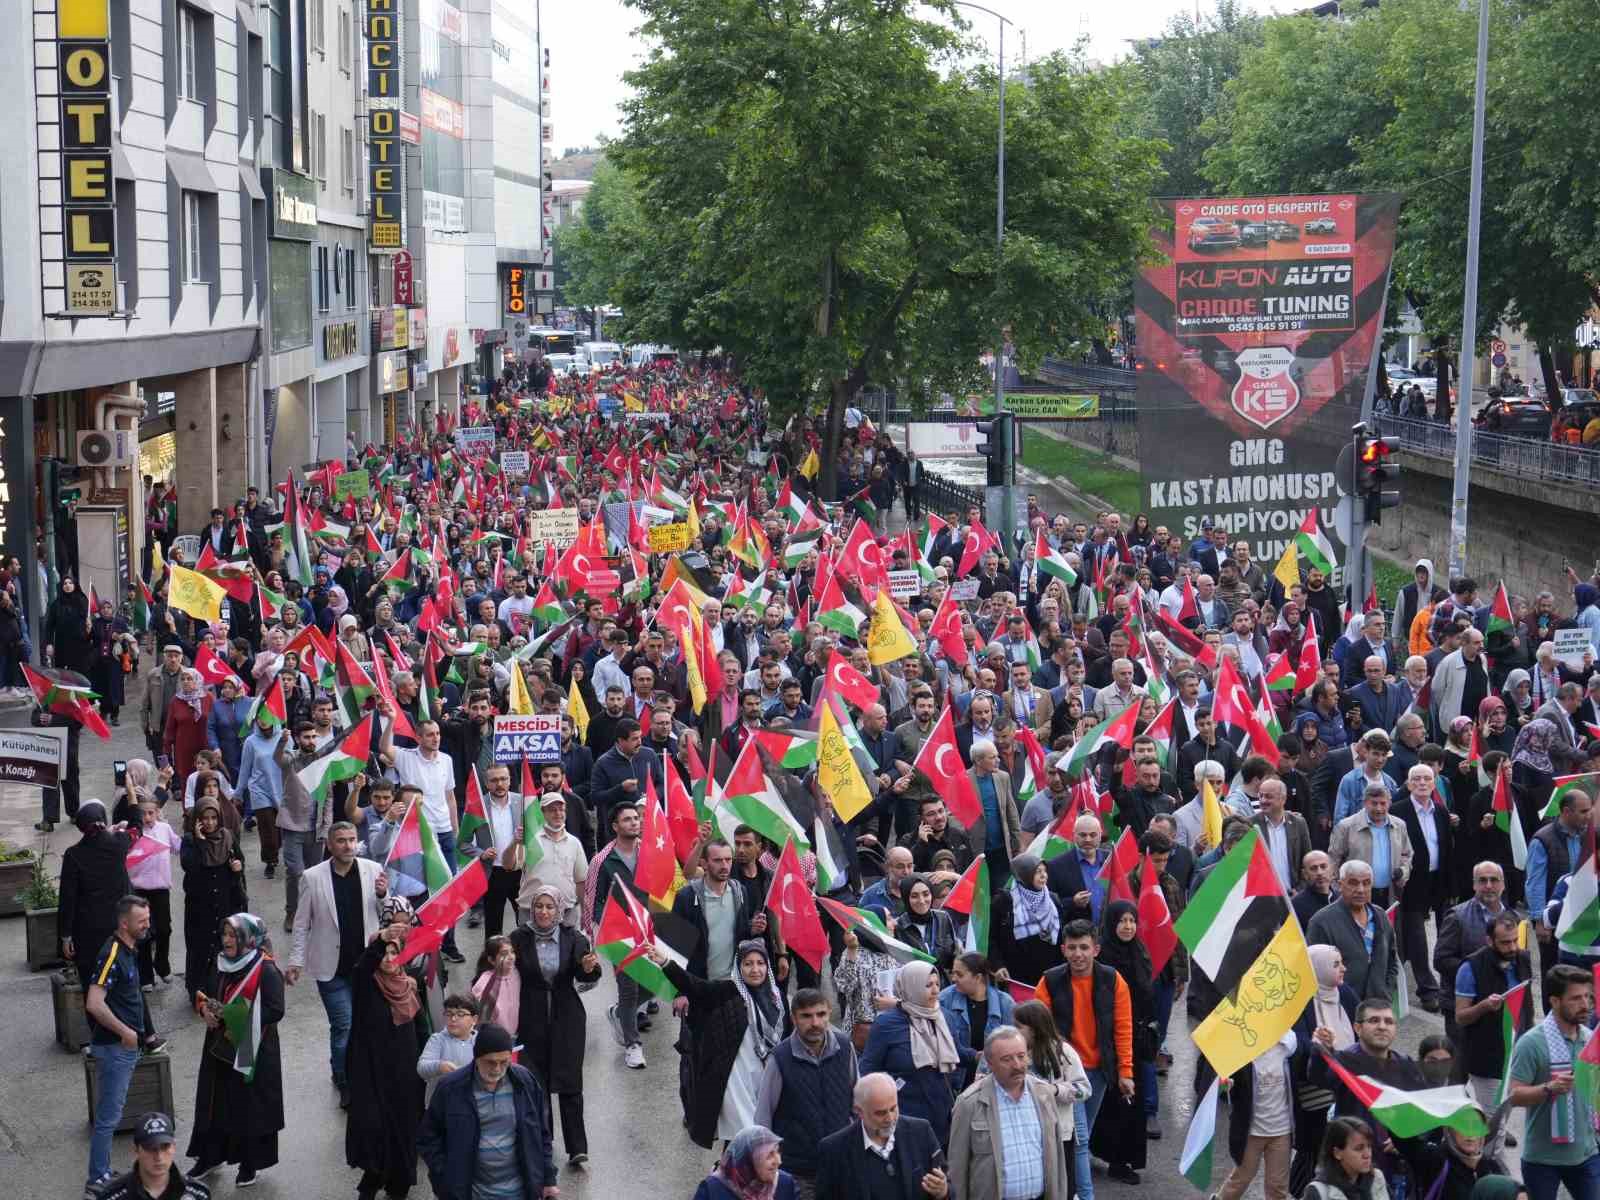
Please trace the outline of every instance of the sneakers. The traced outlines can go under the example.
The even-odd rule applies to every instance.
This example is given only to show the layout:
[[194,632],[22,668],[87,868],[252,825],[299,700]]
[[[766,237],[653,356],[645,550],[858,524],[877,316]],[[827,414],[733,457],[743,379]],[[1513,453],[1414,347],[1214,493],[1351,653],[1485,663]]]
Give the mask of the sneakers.
[[86,1184],[83,1195],[85,1200],[99,1200],[103,1190],[117,1177],[109,1172],[99,1178]]
[[194,1166],[185,1175],[188,1180],[203,1180],[216,1172],[224,1164],[219,1160],[211,1160],[201,1161],[197,1160]]
[[569,1156],[568,1163],[569,1168],[580,1169],[584,1168],[588,1160],[589,1156],[583,1152],[579,1152]]
[[646,1012],[654,1016],[660,1012],[660,1006],[659,1001],[652,999],[644,1007]]
[[153,983],[146,983],[141,985],[141,992],[147,994],[152,994],[155,989]]
[[613,1035],[619,1046],[626,1049],[627,1045],[616,1004],[607,1008],[607,1016]]
[[441,951],[441,956],[448,962],[459,964],[466,962],[465,958],[457,948],[453,946],[446,946]]
[[253,1186],[258,1182],[258,1171],[253,1167],[241,1166],[237,1172],[235,1188],[245,1188]]
[[634,1042],[626,1047],[624,1055],[624,1064],[628,1069],[642,1070],[647,1066],[641,1042]]
[[277,866],[277,863],[268,863],[265,867],[264,874],[266,879],[271,879],[275,878]]
[[147,1055],[159,1053],[165,1050],[168,1044],[167,1039],[157,1035],[152,1035],[142,1044],[142,1052]]

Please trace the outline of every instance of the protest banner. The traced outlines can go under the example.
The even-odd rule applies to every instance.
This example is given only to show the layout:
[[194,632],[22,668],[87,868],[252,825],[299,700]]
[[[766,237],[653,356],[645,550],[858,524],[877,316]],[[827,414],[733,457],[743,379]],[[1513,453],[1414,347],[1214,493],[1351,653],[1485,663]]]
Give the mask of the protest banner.
[[508,450],[501,453],[500,460],[502,469],[506,475],[524,477],[528,476],[531,468],[530,453],[526,451],[514,451]]
[[496,431],[493,426],[467,426],[454,430],[454,440],[458,451],[465,457],[481,461],[491,455],[495,447]]
[[648,527],[647,534],[651,553],[667,553],[685,549],[689,546],[690,538],[689,528],[686,522],[676,522],[668,524]]
[[347,498],[366,499],[370,494],[370,473],[365,469],[357,469],[343,472],[335,478],[334,497],[337,501]]
[[579,529],[579,516],[576,508],[529,510],[529,537],[535,542],[550,541],[559,546],[566,546],[577,540]]
[[1592,646],[1589,629],[1582,627],[1567,629],[1560,629],[1553,631],[1553,642],[1556,658],[1562,665],[1573,671],[1582,671],[1584,667],[1584,656],[1591,651]]
[[560,714],[535,714],[530,715],[499,715],[494,718],[493,737],[493,758],[497,764],[519,763],[525,761],[536,763],[561,763]]
[[893,570],[887,572],[891,597],[897,599],[906,599],[916,596],[921,590],[920,575],[915,569]]

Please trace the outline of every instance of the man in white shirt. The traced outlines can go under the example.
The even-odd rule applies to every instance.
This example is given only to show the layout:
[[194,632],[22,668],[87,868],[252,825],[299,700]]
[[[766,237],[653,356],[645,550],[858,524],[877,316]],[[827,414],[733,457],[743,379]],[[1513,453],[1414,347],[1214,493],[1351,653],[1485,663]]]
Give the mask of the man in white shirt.
[[[387,701],[380,701],[380,712],[385,719],[379,755],[391,768],[397,782],[420,788],[421,818],[428,821],[443,856],[453,871],[456,863],[459,816],[456,803],[454,766],[450,758],[440,751],[440,727],[435,720],[414,722],[419,744],[416,748],[394,746],[393,710]],[[442,946],[442,955],[451,962],[466,961],[456,948],[453,929]]]
[[618,628],[612,630],[609,636],[610,653],[597,661],[594,668],[592,680],[595,694],[603,697],[609,688],[615,686],[620,687],[625,695],[631,693],[631,684],[628,676],[620,665],[629,652],[629,639],[626,631]]
[[579,901],[586,879],[588,860],[579,839],[566,830],[567,805],[560,792],[546,792],[539,799],[544,824],[536,836],[543,853],[537,862],[523,870],[521,890],[517,899],[519,919],[524,922],[531,920],[532,897],[539,887],[547,885],[556,889],[560,896],[560,922],[575,929],[579,922]]
[[526,633],[530,626],[534,600],[528,595],[527,579],[518,576],[510,581],[510,594],[503,599],[498,607],[497,614],[498,621],[513,633]]

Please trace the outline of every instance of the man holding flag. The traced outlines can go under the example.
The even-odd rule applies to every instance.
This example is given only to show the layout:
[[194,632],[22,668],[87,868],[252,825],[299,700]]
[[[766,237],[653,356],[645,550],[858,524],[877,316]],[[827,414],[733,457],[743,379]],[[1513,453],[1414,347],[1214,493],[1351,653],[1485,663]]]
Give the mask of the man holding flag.
[[1510,1104],[1528,1110],[1522,1167],[1530,1200],[1554,1200],[1562,1184],[1577,1200],[1593,1200],[1600,1175],[1600,1152],[1597,1148],[1595,1125],[1596,1102],[1588,1023],[1594,1010],[1594,981],[1589,972],[1568,964],[1557,964],[1545,975],[1544,992],[1549,1011],[1541,1023],[1516,1038],[1507,1075]]
[[[1520,919],[1512,912],[1502,911],[1489,920],[1487,942],[1461,962],[1453,982],[1458,1055],[1471,1088],[1486,1111],[1493,1111],[1501,1099],[1514,1042],[1534,1024],[1535,1009],[1530,987],[1531,967],[1529,951],[1519,947]],[[1506,1129],[1502,1123],[1499,1139],[1485,1147],[1486,1153],[1496,1157]]]

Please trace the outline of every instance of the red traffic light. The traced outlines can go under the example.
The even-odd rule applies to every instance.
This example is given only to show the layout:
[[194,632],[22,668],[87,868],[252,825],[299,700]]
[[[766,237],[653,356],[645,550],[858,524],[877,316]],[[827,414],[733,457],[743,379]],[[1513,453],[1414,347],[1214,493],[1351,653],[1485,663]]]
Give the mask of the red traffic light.
[[1382,439],[1376,438],[1367,440],[1362,448],[1361,461],[1365,464],[1376,464],[1387,458],[1390,452]]

